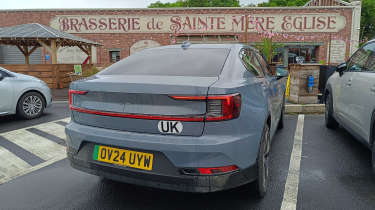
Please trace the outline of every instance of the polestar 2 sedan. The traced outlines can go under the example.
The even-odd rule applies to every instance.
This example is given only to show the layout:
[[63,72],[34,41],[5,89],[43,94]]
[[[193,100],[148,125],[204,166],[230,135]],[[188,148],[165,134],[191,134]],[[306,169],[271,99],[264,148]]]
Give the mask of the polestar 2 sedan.
[[71,122],[66,126],[67,142],[67,153],[71,164],[74,168],[109,179],[132,184],[185,192],[210,192],[224,190],[252,183],[261,198],[266,194],[269,175],[270,143],[277,129],[283,127],[284,106],[287,71],[273,72],[261,54],[254,48],[238,44],[185,44],[166,46],[143,50],[118,62],[89,78],[71,83],[70,91]]

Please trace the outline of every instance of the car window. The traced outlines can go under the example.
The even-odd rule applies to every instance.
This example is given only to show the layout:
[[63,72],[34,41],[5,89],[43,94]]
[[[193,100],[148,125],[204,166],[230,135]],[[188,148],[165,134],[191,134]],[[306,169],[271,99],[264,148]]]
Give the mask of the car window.
[[240,52],[240,57],[243,63],[247,70],[253,74],[258,77],[264,77],[263,70],[262,72],[261,67],[257,59],[256,58],[256,54],[252,51],[249,49],[242,49]]
[[8,75],[8,74],[0,69],[0,73],[3,77],[7,77]]
[[273,74],[269,66],[265,60],[259,53],[254,53],[256,54],[260,64],[262,67],[265,74],[269,76],[272,76]]
[[366,66],[366,70],[370,72],[375,72],[375,42],[371,43],[365,46],[364,49],[370,51],[370,55],[367,62]]
[[112,65],[100,73],[102,75],[143,75],[166,76],[187,76],[210,77],[217,77],[221,72],[227,57],[231,49],[219,48],[203,48],[199,49],[195,48],[184,49],[180,48],[173,48],[171,49],[159,49],[145,50],[130,56]]
[[348,63],[348,70],[346,71],[355,72],[360,72],[367,71],[366,68],[366,64],[371,52],[368,48],[364,47],[360,49],[351,57],[351,58]]

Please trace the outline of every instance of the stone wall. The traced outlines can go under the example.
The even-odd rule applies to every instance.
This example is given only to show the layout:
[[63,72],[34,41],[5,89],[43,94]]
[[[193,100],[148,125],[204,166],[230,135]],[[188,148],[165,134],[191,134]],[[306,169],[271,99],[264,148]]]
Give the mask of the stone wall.
[[[303,104],[313,104],[318,102],[319,85],[319,81],[320,65],[289,65],[290,79],[290,84],[289,101],[294,103]],[[313,88],[311,92],[308,91],[308,78],[310,75],[314,77],[314,83]]]

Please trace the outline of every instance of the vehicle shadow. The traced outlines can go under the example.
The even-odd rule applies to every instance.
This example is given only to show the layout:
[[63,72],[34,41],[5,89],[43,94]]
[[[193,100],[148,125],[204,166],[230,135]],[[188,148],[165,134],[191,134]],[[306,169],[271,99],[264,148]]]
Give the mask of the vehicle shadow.
[[[257,198],[252,184],[235,189],[225,191],[201,194],[197,193],[188,193],[163,190],[137,186],[113,181],[105,179],[100,179],[95,197],[95,203],[99,204],[101,208],[137,209],[217,209],[242,209],[247,206],[251,206],[252,209],[263,201]],[[91,202],[94,206],[98,206]]]

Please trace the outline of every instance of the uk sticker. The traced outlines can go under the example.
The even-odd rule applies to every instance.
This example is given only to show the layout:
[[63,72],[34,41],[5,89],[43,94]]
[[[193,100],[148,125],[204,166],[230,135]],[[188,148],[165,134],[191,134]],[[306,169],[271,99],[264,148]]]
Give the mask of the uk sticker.
[[183,128],[183,124],[181,122],[177,121],[159,121],[158,124],[158,128],[159,132],[166,134],[180,134],[182,132]]

